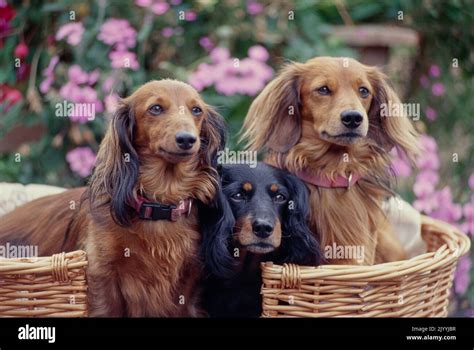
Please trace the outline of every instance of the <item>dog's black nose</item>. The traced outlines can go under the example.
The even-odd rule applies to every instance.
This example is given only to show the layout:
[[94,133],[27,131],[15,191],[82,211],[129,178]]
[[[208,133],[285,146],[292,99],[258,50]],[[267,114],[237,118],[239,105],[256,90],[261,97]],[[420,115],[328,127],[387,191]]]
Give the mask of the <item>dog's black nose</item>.
[[253,233],[258,237],[262,238],[266,238],[270,236],[272,234],[273,230],[273,225],[271,225],[268,221],[260,219],[256,219],[252,224]]
[[176,142],[179,148],[180,148],[184,150],[188,150],[192,148],[197,139],[196,136],[188,132],[178,132],[176,135]]
[[350,129],[355,129],[359,127],[363,120],[363,116],[357,111],[353,110],[349,110],[341,113],[341,118],[342,124],[346,127]]

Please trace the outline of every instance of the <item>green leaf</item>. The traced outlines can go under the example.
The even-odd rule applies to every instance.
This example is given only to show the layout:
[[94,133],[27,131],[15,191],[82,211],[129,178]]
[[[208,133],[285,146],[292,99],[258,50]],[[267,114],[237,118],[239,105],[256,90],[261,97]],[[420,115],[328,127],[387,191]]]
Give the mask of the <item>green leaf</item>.
[[355,6],[349,10],[350,16],[354,21],[359,21],[366,20],[374,16],[383,12],[384,6],[384,4],[382,3],[373,2],[369,3],[364,2],[364,3]]

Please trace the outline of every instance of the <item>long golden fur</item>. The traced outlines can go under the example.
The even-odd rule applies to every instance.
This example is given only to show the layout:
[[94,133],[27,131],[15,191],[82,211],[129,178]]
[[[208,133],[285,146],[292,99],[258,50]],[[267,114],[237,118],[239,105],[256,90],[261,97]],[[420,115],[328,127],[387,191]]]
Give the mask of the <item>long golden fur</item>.
[[[266,162],[293,172],[305,171],[321,174],[331,179],[342,176],[347,178],[350,173],[360,175],[360,180],[349,189],[341,188],[326,188],[307,183],[310,190],[311,214],[310,222],[313,232],[320,232],[322,250],[334,243],[339,246],[363,246],[365,253],[363,264],[404,259],[403,249],[394,236],[391,228],[380,206],[381,201],[392,194],[390,188],[391,172],[388,152],[394,147],[402,149],[412,161],[418,152],[415,130],[406,115],[394,115],[389,113],[382,116],[383,103],[387,106],[400,103],[398,96],[390,86],[385,75],[377,68],[364,65],[352,59],[317,57],[303,63],[292,63],[283,68],[279,75],[266,87],[252,104],[246,117],[243,127],[242,139],[246,140],[248,150],[267,150]],[[362,117],[355,137],[344,134],[345,129],[341,122],[341,113],[348,110],[355,111]],[[333,260],[329,259],[328,263],[347,264],[361,263],[353,258]]]
[[[222,118],[209,106],[205,104],[197,92],[187,84],[172,80],[148,82],[123,101],[112,121],[99,149],[95,170],[88,188],[70,190],[58,195],[45,197],[27,204],[0,219],[0,241],[39,245],[39,254],[46,255],[81,248],[87,251],[89,260],[88,273],[90,316],[148,316],[161,317],[198,315],[196,285],[202,269],[198,256],[200,237],[195,204],[189,216],[183,216],[174,222],[166,220],[155,221],[141,220],[130,206],[139,194],[149,200],[167,204],[176,204],[188,197],[205,204],[213,198],[218,184],[214,161],[216,152],[224,146],[224,126]],[[177,145],[176,134],[181,131],[196,135],[196,142],[184,152]]]

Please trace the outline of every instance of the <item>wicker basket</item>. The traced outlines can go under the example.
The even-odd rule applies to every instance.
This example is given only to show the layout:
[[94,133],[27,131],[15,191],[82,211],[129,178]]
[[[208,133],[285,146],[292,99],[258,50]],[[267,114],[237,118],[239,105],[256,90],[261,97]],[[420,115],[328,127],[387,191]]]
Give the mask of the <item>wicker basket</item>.
[[469,251],[470,239],[451,225],[426,217],[422,217],[422,235],[428,247],[428,252],[408,260],[368,266],[328,265],[309,267],[290,264],[282,266],[267,262],[262,264],[263,285],[262,289],[263,317],[446,317],[448,312],[449,293],[458,259]]
[[73,252],[57,254],[52,256],[26,259],[0,259],[0,317],[83,317],[87,316],[86,253],[82,250]]

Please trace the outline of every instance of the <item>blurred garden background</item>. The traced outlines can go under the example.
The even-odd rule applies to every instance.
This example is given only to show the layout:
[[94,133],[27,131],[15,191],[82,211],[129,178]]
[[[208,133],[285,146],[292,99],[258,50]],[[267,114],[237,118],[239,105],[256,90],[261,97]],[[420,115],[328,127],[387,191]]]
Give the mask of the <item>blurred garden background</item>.
[[[397,191],[423,213],[459,226],[468,234],[474,235],[474,136],[474,2],[470,0],[303,0],[299,1],[215,0],[170,0],[90,1],[72,0],[50,1],[0,1],[0,182],[38,183],[72,187],[85,184],[93,168],[98,146],[119,99],[149,80],[170,77],[189,82],[201,92],[208,103],[215,105],[228,122],[233,136],[230,147],[238,147],[235,137],[252,100],[286,60],[304,61],[317,55],[351,56],[367,63],[381,66],[392,79],[404,102],[420,103],[421,116],[415,123],[422,136],[423,153],[413,170],[405,161],[402,154],[394,154],[393,166],[398,176]],[[474,270],[469,256],[462,259],[456,275],[450,314],[454,316],[474,316]],[[93,121],[82,115],[66,118],[56,117],[56,105],[65,101],[95,104],[96,117]]]

